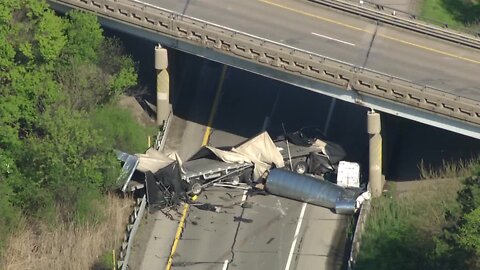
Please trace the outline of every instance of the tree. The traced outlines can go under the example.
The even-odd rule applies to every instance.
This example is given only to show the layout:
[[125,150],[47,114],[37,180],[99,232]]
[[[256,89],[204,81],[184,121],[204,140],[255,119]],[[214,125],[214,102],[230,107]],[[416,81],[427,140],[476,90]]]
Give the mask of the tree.
[[[98,131],[92,127],[85,112],[73,111],[63,107],[45,114],[39,119],[38,127],[43,135],[28,138],[25,142],[28,147],[17,156],[17,165],[23,173],[26,183],[17,185],[17,192],[23,201],[16,202],[22,205],[33,205],[29,203],[31,196],[31,185],[52,195],[51,199],[65,211],[63,217],[68,220],[73,219],[78,202],[82,195],[90,190],[102,191],[113,185],[120,170],[110,143],[104,138],[100,136]],[[47,205],[50,198],[41,197],[39,208]],[[30,211],[35,209],[26,209]]]
[[76,213],[85,212],[85,196],[95,197],[110,186],[118,174],[118,167],[111,143],[91,121],[90,111],[97,106],[108,104],[123,90],[136,84],[137,77],[133,61],[129,56],[124,56],[119,42],[104,37],[96,16],[77,11],[69,12],[66,17],[58,17],[43,0],[3,0],[0,4],[0,97],[0,180],[1,190],[5,196],[0,204],[19,208],[29,215],[38,216],[55,208],[64,209],[62,217],[69,220],[75,218]]
[[67,96],[67,104],[74,109],[90,110],[99,105],[105,104],[115,99],[120,92],[137,84],[137,76],[133,60],[129,57],[124,55],[123,48],[118,40],[104,37],[96,16],[78,11],[72,11],[66,14],[69,21],[67,29],[68,43],[62,56],[62,63],[61,68],[57,68],[56,72],[56,76]]
[[461,247],[467,250],[469,250],[476,254],[476,256],[480,256],[480,208],[476,208],[476,209],[467,214],[463,217],[463,221],[459,229],[459,237],[458,241]]

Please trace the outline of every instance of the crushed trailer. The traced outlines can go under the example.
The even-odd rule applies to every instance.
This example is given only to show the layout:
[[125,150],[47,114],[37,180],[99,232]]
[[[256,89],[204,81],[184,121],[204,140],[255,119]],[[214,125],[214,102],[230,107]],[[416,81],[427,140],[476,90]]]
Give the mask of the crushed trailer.
[[[118,151],[117,158],[124,163],[122,173],[118,179],[119,186],[123,192],[127,190],[137,190],[128,187],[144,187],[148,202],[152,209],[159,209],[180,204],[183,201],[191,204],[190,195],[197,195],[210,186],[219,186],[262,191],[257,188],[264,186],[267,193],[332,209],[338,214],[354,214],[365,199],[369,199],[369,193],[359,188],[359,167],[357,163],[338,161],[344,154],[343,149],[336,146],[320,151],[308,144],[303,145],[297,140],[291,140],[299,151],[292,151],[307,157],[311,165],[315,165],[314,156],[329,154],[328,158],[317,164],[322,167],[335,166],[335,172],[338,173],[337,184],[321,179],[322,175],[315,174],[316,170],[310,172],[314,174],[302,174],[285,169],[285,156],[281,154],[282,144],[275,144],[267,133],[263,132],[239,145],[232,147],[215,148],[210,146],[205,146],[184,163],[176,153],[163,153],[153,149],[148,149],[145,154],[138,154],[132,155]],[[134,173],[141,175],[134,181],[130,181]],[[315,138],[317,145],[319,140]]]

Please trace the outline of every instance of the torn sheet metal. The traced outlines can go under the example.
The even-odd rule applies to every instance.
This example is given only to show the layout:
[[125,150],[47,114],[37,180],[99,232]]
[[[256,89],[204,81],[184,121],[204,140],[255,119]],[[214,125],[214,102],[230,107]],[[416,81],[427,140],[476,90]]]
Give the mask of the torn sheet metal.
[[155,178],[157,183],[166,187],[169,187],[171,191],[180,197],[185,197],[185,194],[188,189],[188,184],[181,180],[181,170],[180,166],[178,162],[174,162],[154,173]]
[[181,201],[186,199],[186,195],[187,187],[183,181],[181,181],[180,170],[179,164],[175,161],[154,173],[147,171],[145,174],[146,190],[147,200],[151,208],[152,207],[158,209],[174,205],[178,205]]
[[302,175],[283,169],[272,169],[269,174],[266,183],[266,189],[269,193],[280,196],[332,209],[334,209],[337,214],[353,214],[356,210],[356,199],[362,191],[358,190],[346,189],[335,184],[306,175]]
[[129,154],[124,152],[118,151],[116,151],[117,157],[119,160],[124,162],[121,172],[118,178],[117,179],[116,185],[121,188],[122,192],[125,192],[126,188],[132,177],[139,163],[139,161],[138,157]]
[[157,182],[155,177],[153,173],[148,170],[145,174],[145,181],[147,201],[150,207],[160,208],[160,209],[173,203],[171,190],[167,187]]
[[127,153],[119,150],[115,150],[116,156],[117,154],[117,159],[120,161],[125,162],[130,155],[130,154]]
[[280,168],[285,166],[282,155],[266,131],[238,145],[230,149],[221,149],[209,146],[203,147],[185,163],[207,157],[212,159],[211,155],[213,154],[216,158],[226,163],[233,163],[242,165],[245,164],[254,164],[253,177],[254,180],[258,179],[266,173],[272,167]]
[[304,129],[286,134],[288,141],[293,144],[298,146],[302,146],[306,151],[313,152],[318,151],[327,156],[332,164],[335,164],[345,158],[346,154],[345,150],[339,145],[333,142],[323,139],[321,133],[317,129],[309,130],[308,128],[304,128]]

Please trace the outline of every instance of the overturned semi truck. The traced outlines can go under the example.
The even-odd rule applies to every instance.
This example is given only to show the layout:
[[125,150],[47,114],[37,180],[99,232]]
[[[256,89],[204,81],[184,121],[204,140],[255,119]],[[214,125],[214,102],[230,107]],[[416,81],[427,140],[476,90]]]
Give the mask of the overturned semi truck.
[[275,144],[266,131],[234,147],[217,148],[209,146],[204,146],[187,161],[182,162],[176,153],[162,153],[153,149],[148,149],[145,154],[130,155],[119,151],[117,155],[124,165],[119,181],[122,191],[128,190],[129,182],[135,170],[143,173],[143,184],[146,190],[148,203],[152,206],[161,207],[189,200],[189,195],[197,195],[210,186],[221,183],[226,183],[228,187],[238,187],[254,189],[257,183],[265,183],[266,191],[271,194],[329,208],[340,214],[352,214],[360,207],[361,201],[367,197],[360,188],[354,188],[345,187],[323,180],[317,175],[306,175],[287,170],[285,166],[285,158],[280,151],[277,144]]

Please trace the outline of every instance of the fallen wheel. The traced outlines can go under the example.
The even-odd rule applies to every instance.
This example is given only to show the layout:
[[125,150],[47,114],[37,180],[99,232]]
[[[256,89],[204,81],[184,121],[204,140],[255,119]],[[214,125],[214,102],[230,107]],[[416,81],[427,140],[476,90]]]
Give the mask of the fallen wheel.
[[191,193],[194,195],[199,195],[202,191],[203,190],[202,185],[198,182],[194,182],[193,184],[192,182],[191,189]]
[[295,163],[293,167],[293,171],[299,174],[303,174],[307,172],[307,168],[308,166],[306,162],[304,161],[299,161]]

